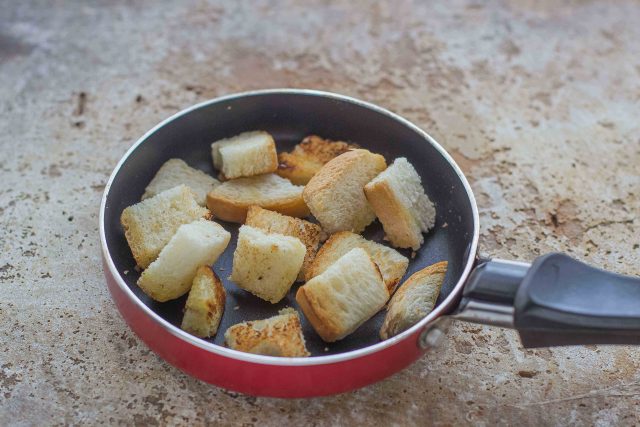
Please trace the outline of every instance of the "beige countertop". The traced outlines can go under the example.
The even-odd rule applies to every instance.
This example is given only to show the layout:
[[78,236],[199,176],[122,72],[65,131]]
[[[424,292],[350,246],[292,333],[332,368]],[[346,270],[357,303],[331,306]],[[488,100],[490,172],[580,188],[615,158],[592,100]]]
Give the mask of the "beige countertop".
[[0,425],[66,423],[303,425],[438,424],[598,425],[639,423],[640,350],[628,347],[590,346],[523,351],[513,331],[456,323],[442,346],[401,373],[365,389],[338,396],[311,400],[276,400],[242,396],[193,380],[157,357],[128,329],[116,310],[103,280],[97,229],[99,202],[106,179],[126,149],[151,126],[186,106],[219,95],[256,88],[293,87],[329,90],[369,100],[398,112],[427,130],[454,156],[468,176],[480,206],[482,255],[527,260],[549,251],[565,251],[578,258],[624,274],[640,274],[640,2],[566,2],[521,0],[509,2],[456,1],[433,4],[418,1],[372,5],[345,1],[322,5],[298,1],[266,2],[67,2],[3,2],[0,20]]

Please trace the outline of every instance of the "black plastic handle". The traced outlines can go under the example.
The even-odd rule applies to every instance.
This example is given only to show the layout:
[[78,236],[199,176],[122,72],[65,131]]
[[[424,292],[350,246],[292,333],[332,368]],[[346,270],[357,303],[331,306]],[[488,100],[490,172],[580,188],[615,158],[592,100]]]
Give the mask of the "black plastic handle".
[[640,278],[620,275],[592,267],[563,254],[553,253],[538,258],[528,270],[516,292],[514,302],[514,326],[519,332],[524,347],[536,347],[581,344],[640,344]]

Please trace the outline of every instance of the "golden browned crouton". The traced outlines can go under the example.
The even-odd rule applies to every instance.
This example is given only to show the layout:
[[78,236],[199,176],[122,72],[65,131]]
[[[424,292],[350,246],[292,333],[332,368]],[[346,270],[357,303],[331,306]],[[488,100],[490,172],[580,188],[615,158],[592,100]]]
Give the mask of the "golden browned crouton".
[[267,319],[240,323],[230,327],[225,333],[225,341],[229,348],[240,351],[271,356],[286,357],[305,357],[311,355],[306,348],[298,313],[293,308],[287,308],[280,311],[278,315]]
[[288,179],[293,183],[297,185],[305,185],[318,170],[326,163],[339,155],[344,153],[350,149],[357,148],[357,145],[348,143],[341,141],[333,141],[314,135],[310,135],[303,139],[301,143],[295,146],[291,152],[283,152],[278,154],[278,167],[277,174]]

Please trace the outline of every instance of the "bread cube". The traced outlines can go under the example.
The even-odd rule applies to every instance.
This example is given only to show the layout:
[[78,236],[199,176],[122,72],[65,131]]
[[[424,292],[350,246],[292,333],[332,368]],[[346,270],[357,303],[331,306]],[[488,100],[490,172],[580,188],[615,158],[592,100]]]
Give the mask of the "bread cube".
[[227,247],[231,236],[222,226],[212,221],[201,219],[191,223],[180,226],[167,245],[163,248],[158,257],[141,275],[137,282],[139,287],[150,297],[159,302],[163,302],[178,298],[189,291],[199,266],[213,264]]
[[296,299],[306,317],[323,340],[329,342],[340,340],[354,331],[361,325],[383,308],[389,297],[388,292],[379,269],[364,249],[355,247],[334,263],[321,274],[315,277],[299,288],[296,295]]
[[162,192],[182,184],[187,186],[192,190],[195,195],[197,203],[202,206],[206,206],[206,197],[207,193],[215,188],[220,182],[207,174],[197,169],[191,167],[182,160],[173,158],[163,164],[146,188],[141,200],[153,197]]
[[215,217],[231,222],[244,223],[250,206],[255,205],[287,215],[298,217],[304,217],[309,215],[309,210],[302,197],[303,187],[294,185],[286,179],[282,178],[275,174],[266,174],[258,176],[239,178],[224,182],[207,195],[207,205]]
[[422,185],[420,176],[406,158],[397,158],[391,166],[381,173],[364,187],[366,197],[383,226],[385,232],[392,246],[397,247],[418,250],[424,241],[422,233],[429,231],[435,224],[436,213],[434,205],[426,194]]
[[323,272],[331,265],[352,249],[358,247],[364,249],[377,265],[380,270],[386,285],[391,295],[408,268],[409,260],[397,251],[384,245],[366,239],[359,235],[347,231],[336,233],[330,237],[320,249],[311,265],[307,270],[306,279],[308,281]]
[[318,248],[322,234],[322,230],[320,226],[304,220],[280,214],[276,212],[264,209],[258,206],[251,206],[248,211],[245,224],[265,231],[268,233],[275,233],[298,238],[306,246],[306,253],[303,265],[298,275],[297,281],[303,281],[307,270],[314,258]]
[[275,143],[272,137],[269,133],[262,131],[256,131],[254,132],[246,132],[233,137],[217,141],[212,144],[212,157],[215,168],[221,171],[226,179],[232,179],[240,177],[245,177],[263,174],[277,171],[278,161]]
[[357,149],[342,154],[325,164],[311,179],[305,187],[303,194],[304,200],[311,212],[327,233],[334,233],[340,231],[351,231],[358,234],[375,219],[375,215],[364,194],[364,186],[386,168],[386,163],[383,156],[375,154],[363,149]]
[[146,269],[157,257],[160,252],[172,237],[180,226],[210,215],[208,209],[199,206],[192,191],[186,185],[180,185],[148,199],[142,201],[123,210],[121,217],[121,223],[125,232],[125,236],[138,266]]
[[233,267],[230,279],[240,287],[267,301],[275,304],[283,299],[296,279],[303,263],[306,251],[305,245],[298,238],[277,234],[268,234],[254,227],[243,225],[239,231],[237,245],[233,259]]
[[225,341],[228,347],[232,349],[249,353],[280,357],[305,357],[311,355],[306,348],[298,313],[293,308],[287,308],[280,311],[278,315],[267,319],[245,322],[231,326],[225,333]]
[[186,301],[185,310],[181,326],[182,329],[196,336],[203,338],[215,336],[225,308],[226,296],[225,290],[220,280],[208,265],[203,265],[198,268]]
[[380,337],[384,340],[396,335],[408,329],[428,315],[434,308],[445,278],[448,264],[445,260],[427,267],[411,275],[399,288],[390,301],[387,313],[380,331]]

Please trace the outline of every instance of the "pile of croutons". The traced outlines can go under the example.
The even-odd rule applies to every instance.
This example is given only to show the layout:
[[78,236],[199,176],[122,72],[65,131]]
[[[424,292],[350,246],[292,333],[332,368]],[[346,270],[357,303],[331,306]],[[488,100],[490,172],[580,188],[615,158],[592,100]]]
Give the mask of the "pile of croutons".
[[[214,168],[219,172],[217,179],[188,165],[180,159],[170,159],[161,167],[147,187],[141,202],[126,208],[121,214],[121,224],[137,265],[142,271],[136,284],[153,300],[163,302],[176,299],[188,293],[181,328],[200,338],[215,336],[224,312],[226,296],[224,285],[211,268],[229,244],[231,235],[217,220],[243,224],[239,230],[230,281],[242,289],[271,304],[278,303],[288,294],[295,282],[304,282],[294,295],[305,317],[323,341],[332,342],[345,338],[387,305],[387,313],[379,335],[383,339],[399,334],[427,315],[434,307],[446,274],[447,262],[443,261],[419,270],[398,287],[409,265],[409,259],[391,247],[419,250],[424,241],[423,235],[433,227],[436,219],[435,207],[426,194],[419,175],[406,158],[398,158],[388,167],[384,157],[349,143],[308,136],[290,152],[277,153],[274,138],[265,131],[255,131],[214,142],[211,147]],[[306,347],[298,311],[288,307],[274,317],[235,324],[225,331],[225,344],[232,349],[269,356],[302,357],[311,355]],[[378,217],[390,246],[363,238],[359,234]]]

